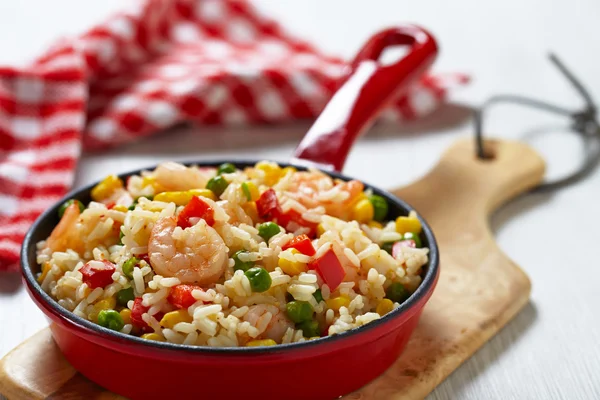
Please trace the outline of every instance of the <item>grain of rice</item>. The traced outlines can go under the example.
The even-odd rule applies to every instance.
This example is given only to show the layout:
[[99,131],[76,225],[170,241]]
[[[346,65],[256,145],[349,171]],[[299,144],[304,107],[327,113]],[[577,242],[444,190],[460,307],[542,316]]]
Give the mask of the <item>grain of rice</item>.
[[333,322],[334,316],[334,312],[332,309],[328,309],[326,312],[326,323],[328,324],[332,324]]
[[383,231],[379,238],[379,242],[381,243],[398,241],[402,239],[402,235],[401,235],[397,232],[395,232]]
[[323,256],[331,247],[331,242],[327,242],[325,243],[319,247],[314,256],[315,259],[317,259]]
[[191,345],[195,344],[198,338],[198,334],[197,331],[193,330],[195,331],[191,332],[188,334],[183,342],[184,345]]
[[87,298],[88,303],[92,303],[94,302],[103,294],[104,290],[104,289],[99,287],[94,289],[93,289]]
[[357,256],[359,260],[363,260],[367,258],[375,255],[379,252],[380,248],[375,244],[371,244],[364,250],[360,252]]
[[215,314],[220,311],[221,311],[222,307],[222,306],[218,304],[214,304],[212,305],[204,305],[196,308],[194,312],[194,320],[207,317],[211,314]]
[[134,287],[136,292],[136,294],[142,294],[144,291],[144,285],[143,276],[141,271],[139,267],[134,267],[132,274],[133,278]]
[[179,279],[174,277],[169,277],[171,278],[163,278],[159,280],[158,285],[164,288],[170,288],[174,286],[178,285],[181,283]]
[[126,334],[130,334],[133,328],[132,324],[125,324],[121,330],[120,332]]
[[345,248],[344,251],[344,253],[350,262],[356,267],[360,267],[360,261],[356,254],[349,248]]
[[177,332],[188,334],[196,331],[196,328],[194,324],[185,322],[179,322],[173,326],[173,330]]
[[327,284],[323,284],[321,287],[321,294],[324,300],[328,300],[330,298],[330,294],[331,294],[329,286]]
[[186,338],[182,335],[170,329],[164,329],[163,328],[162,333],[166,339],[170,342],[180,344],[182,344],[185,339]]

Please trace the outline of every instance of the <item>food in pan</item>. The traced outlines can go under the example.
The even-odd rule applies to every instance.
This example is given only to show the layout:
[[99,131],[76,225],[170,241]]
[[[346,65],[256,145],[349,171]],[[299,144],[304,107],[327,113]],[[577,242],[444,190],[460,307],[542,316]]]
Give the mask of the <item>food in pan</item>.
[[47,239],[37,244],[37,261],[41,267],[38,280],[44,290],[63,307],[77,315],[109,329],[151,340],[190,345],[219,347],[268,346],[316,339],[357,328],[382,317],[401,305],[420,286],[422,269],[428,263],[428,249],[422,246],[420,221],[413,211],[408,215],[389,215],[387,199],[373,193],[357,180],[343,181],[315,169],[300,171],[268,161],[263,161],[242,169],[228,163],[210,169],[168,162],[129,178],[124,182],[116,176],[108,176],[91,190],[91,202],[86,204],[74,199],[67,201],[59,210],[60,221]]

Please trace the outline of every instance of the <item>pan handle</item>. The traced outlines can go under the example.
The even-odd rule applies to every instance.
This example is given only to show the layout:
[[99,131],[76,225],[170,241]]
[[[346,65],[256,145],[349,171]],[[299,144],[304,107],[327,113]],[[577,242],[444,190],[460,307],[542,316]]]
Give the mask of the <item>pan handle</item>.
[[[437,55],[438,47],[432,35],[422,28],[412,25],[401,25],[384,30],[371,37],[358,53],[350,65],[350,69],[340,86],[294,152],[292,162],[303,165],[310,165],[327,170],[341,171],[354,141],[366,130],[370,127],[380,112],[389,102],[404,92],[431,66]],[[383,65],[377,60],[386,48],[398,45],[408,45],[409,49],[405,56],[391,65]]]

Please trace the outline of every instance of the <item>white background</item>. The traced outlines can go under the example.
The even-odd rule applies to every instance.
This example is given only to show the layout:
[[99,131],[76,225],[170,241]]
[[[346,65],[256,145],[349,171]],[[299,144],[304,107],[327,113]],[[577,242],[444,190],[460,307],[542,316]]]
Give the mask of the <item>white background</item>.
[[[376,127],[356,145],[345,168],[345,173],[386,189],[412,182],[431,168],[445,148],[455,139],[472,133],[471,107],[476,107],[489,96],[503,92],[535,96],[570,107],[580,107],[580,100],[547,60],[547,51],[555,51],[589,87],[594,97],[600,99],[600,23],[600,1],[541,0],[488,2],[473,0],[437,1],[259,0],[260,7],[282,20],[287,27],[328,51],[349,57],[371,33],[391,23],[412,22],[426,26],[437,38],[442,49],[434,69],[441,72],[466,72],[474,76],[471,85],[452,94],[451,103],[427,120],[402,127]],[[600,399],[600,266],[597,249],[600,238],[600,169],[582,183],[552,195],[528,195],[509,204],[493,216],[491,223],[501,248],[530,275],[533,285],[531,302],[510,324],[434,391],[430,399]],[[159,137],[107,154],[86,156],[79,167],[77,186],[111,173],[151,164],[160,160],[251,156],[286,160],[307,126],[284,126],[225,132],[213,128],[199,135],[186,131]],[[78,33],[119,6],[120,0],[1,0],[0,5],[0,64],[22,63],[36,55],[59,36]],[[565,126],[567,121],[508,106],[497,108],[487,121],[487,134],[528,141],[547,157],[551,176],[567,172],[582,157],[582,147],[568,135],[534,133],[535,128]],[[0,357],[46,324],[44,319],[18,283],[18,277],[1,276],[0,281]]]

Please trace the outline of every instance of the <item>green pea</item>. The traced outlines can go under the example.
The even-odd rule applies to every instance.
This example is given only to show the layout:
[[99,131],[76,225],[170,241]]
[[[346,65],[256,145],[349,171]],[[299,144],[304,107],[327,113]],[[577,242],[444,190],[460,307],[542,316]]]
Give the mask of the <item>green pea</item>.
[[318,303],[319,303],[324,300],[322,296],[322,294],[321,289],[317,289],[313,294],[313,296],[317,302]]
[[219,166],[217,171],[217,175],[220,175],[226,173],[233,173],[236,171],[236,167],[233,164],[229,163],[224,163]]
[[250,201],[252,200],[252,196],[249,188],[246,182],[243,182],[241,186],[242,189],[248,201]]
[[394,246],[395,242],[386,242],[381,245],[381,249],[382,249],[390,254],[392,254],[393,244]]
[[129,212],[130,211],[134,210],[137,204],[137,201],[134,201],[128,208]]
[[120,229],[119,238],[119,243],[117,244],[122,245],[123,245],[122,238],[123,240],[124,234]]
[[140,260],[135,257],[132,257],[123,263],[122,267],[122,271],[125,276],[130,279],[134,278],[133,277],[133,273],[134,267],[138,264],[139,264]]
[[388,205],[386,200],[382,196],[376,195],[372,195],[368,197],[374,209],[374,220],[382,222],[386,218],[388,211]]
[[219,175],[214,177],[209,180],[206,186],[206,188],[210,190],[218,197],[224,192],[227,187],[228,187],[229,183],[225,178]]
[[108,328],[112,330],[119,331],[124,327],[124,322],[121,316],[118,311],[112,310],[103,310],[99,312],[97,320],[99,325]]
[[296,329],[301,329],[303,332],[303,336],[308,338],[317,336],[321,336],[320,334],[320,330],[318,321],[314,320],[309,320],[296,325]]
[[85,209],[85,205],[84,207],[83,203],[78,200],[74,199],[70,199],[65,202],[59,207],[58,214],[59,218],[63,218],[62,217],[67,208],[74,203],[78,205],[80,212],[83,212]]
[[415,243],[416,248],[421,248],[422,246],[422,242],[418,234],[412,232],[408,232],[403,235],[403,239],[406,240],[413,240]]
[[307,321],[311,321],[314,311],[312,307],[308,302],[304,301],[291,301],[286,304],[286,311],[288,316],[291,321],[298,324]]
[[280,227],[276,224],[272,222],[267,222],[260,224],[258,227],[258,232],[261,237],[267,242],[268,242],[270,238],[271,238],[280,232]]
[[386,297],[394,302],[401,303],[405,301],[410,295],[410,294],[404,287],[401,283],[395,282],[386,289],[385,294],[386,292]]
[[234,254],[232,258],[235,260],[234,271],[241,270],[245,272],[251,268],[254,267],[254,262],[250,261],[245,262],[240,260],[238,257],[241,254],[249,254],[249,252],[245,250],[239,250]]
[[254,267],[249,269],[244,273],[248,278],[250,282],[251,288],[253,292],[263,292],[267,290],[271,287],[272,281],[269,273],[265,269],[258,267]]
[[129,288],[120,290],[117,294],[116,299],[118,304],[123,306],[127,306],[128,302],[135,299],[134,293],[132,287]]

